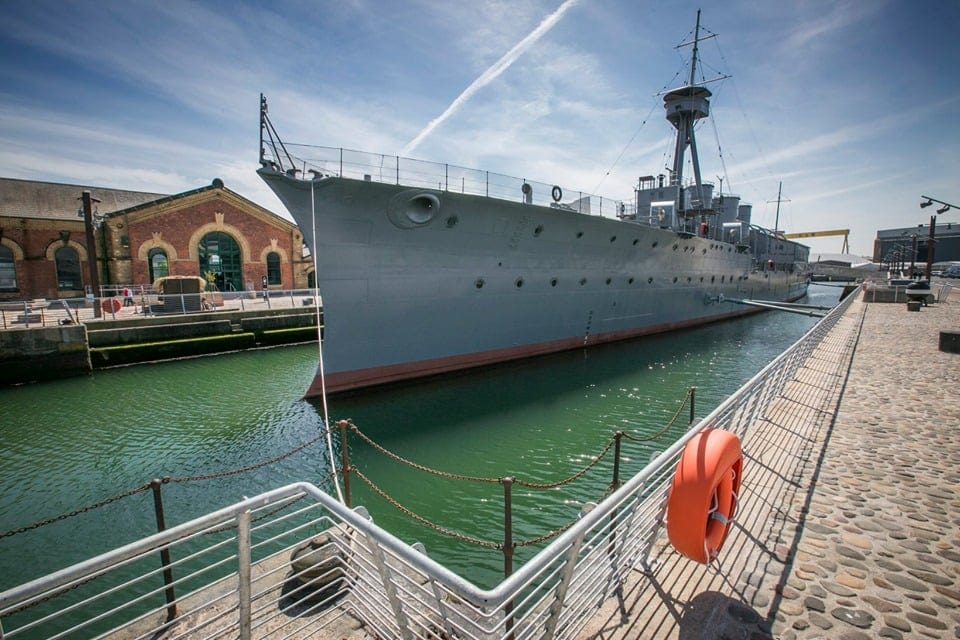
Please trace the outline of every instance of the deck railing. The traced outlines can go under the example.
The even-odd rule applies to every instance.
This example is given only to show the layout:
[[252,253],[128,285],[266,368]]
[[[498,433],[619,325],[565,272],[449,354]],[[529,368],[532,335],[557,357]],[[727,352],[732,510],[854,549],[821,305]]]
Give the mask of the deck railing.
[[[481,589],[431,559],[419,545],[409,546],[372,522],[363,508],[350,509],[311,484],[298,483],[275,489],[0,594],[0,638],[90,637],[102,633],[141,638],[343,637],[346,628],[362,624],[371,636],[385,638],[459,638],[480,639],[573,638],[636,567],[645,567],[661,528],[667,489],[684,444],[709,425],[744,435],[783,393],[857,296],[852,293],[806,334],[607,498],[583,510],[578,520],[529,561],[491,590]],[[852,354],[857,334],[853,329],[842,335],[840,357],[834,352],[829,365],[842,371]]]
[[[308,179],[312,176],[328,177],[333,176],[489,197],[504,200],[546,206],[572,212],[613,218],[634,213],[632,200],[616,200],[563,186],[453,165],[341,148],[292,144],[287,144],[291,157],[271,157],[268,146],[266,159],[274,161],[282,170],[295,170],[300,176]],[[297,164],[293,167],[287,166],[291,160]]]

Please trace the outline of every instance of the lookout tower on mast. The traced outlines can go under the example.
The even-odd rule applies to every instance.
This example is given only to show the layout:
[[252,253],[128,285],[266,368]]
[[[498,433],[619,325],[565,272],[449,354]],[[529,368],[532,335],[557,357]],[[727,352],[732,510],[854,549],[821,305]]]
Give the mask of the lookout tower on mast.
[[689,83],[685,86],[668,92],[663,96],[667,120],[676,128],[677,132],[673,167],[671,175],[671,183],[682,187],[684,160],[686,148],[690,147],[693,168],[699,206],[692,208],[688,202],[681,202],[679,207],[682,212],[691,208],[705,209],[710,207],[710,203],[704,201],[704,197],[694,127],[696,121],[709,116],[709,99],[712,94],[710,90],[696,83],[696,68],[699,52],[700,11],[698,9],[694,38]]

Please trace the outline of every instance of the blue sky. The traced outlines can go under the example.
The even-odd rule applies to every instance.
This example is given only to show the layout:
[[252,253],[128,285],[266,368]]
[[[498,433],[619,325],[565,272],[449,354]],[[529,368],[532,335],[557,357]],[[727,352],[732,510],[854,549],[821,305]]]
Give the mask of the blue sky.
[[[284,140],[394,154],[492,171],[627,200],[638,176],[659,173],[671,162],[672,127],[665,121],[659,91],[681,85],[691,50],[675,47],[691,35],[698,7],[706,30],[719,36],[700,45],[707,78],[729,73],[731,79],[713,83],[712,119],[696,131],[704,176],[753,204],[753,222],[774,227],[778,183],[784,183],[779,226],[788,232],[851,228],[851,251],[869,256],[876,230],[928,222],[931,209],[919,209],[920,194],[960,204],[960,2],[954,0],[657,1],[627,0],[314,0],[166,2],[7,0],[0,31],[0,176],[168,193],[192,189],[221,177],[228,187],[283,216],[290,217],[258,176],[258,94],[268,96],[271,117]],[[841,237],[810,240],[814,254],[840,252]],[[938,223],[960,223],[960,209],[938,216]]]

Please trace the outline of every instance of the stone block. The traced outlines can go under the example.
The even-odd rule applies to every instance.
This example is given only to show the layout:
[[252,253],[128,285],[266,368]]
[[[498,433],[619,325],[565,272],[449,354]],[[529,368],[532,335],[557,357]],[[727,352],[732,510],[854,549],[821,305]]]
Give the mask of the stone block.
[[960,330],[941,330],[939,336],[939,350],[943,352],[952,353],[960,353]]

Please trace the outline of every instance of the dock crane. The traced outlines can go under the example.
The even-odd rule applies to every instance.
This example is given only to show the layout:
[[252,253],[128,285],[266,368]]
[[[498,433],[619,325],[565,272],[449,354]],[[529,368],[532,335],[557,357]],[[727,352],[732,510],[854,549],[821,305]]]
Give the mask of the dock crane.
[[833,230],[828,230],[783,234],[783,238],[791,239],[817,237],[836,236],[842,235],[844,238],[841,253],[849,253],[849,249],[848,238],[850,230],[848,229],[835,229]]

